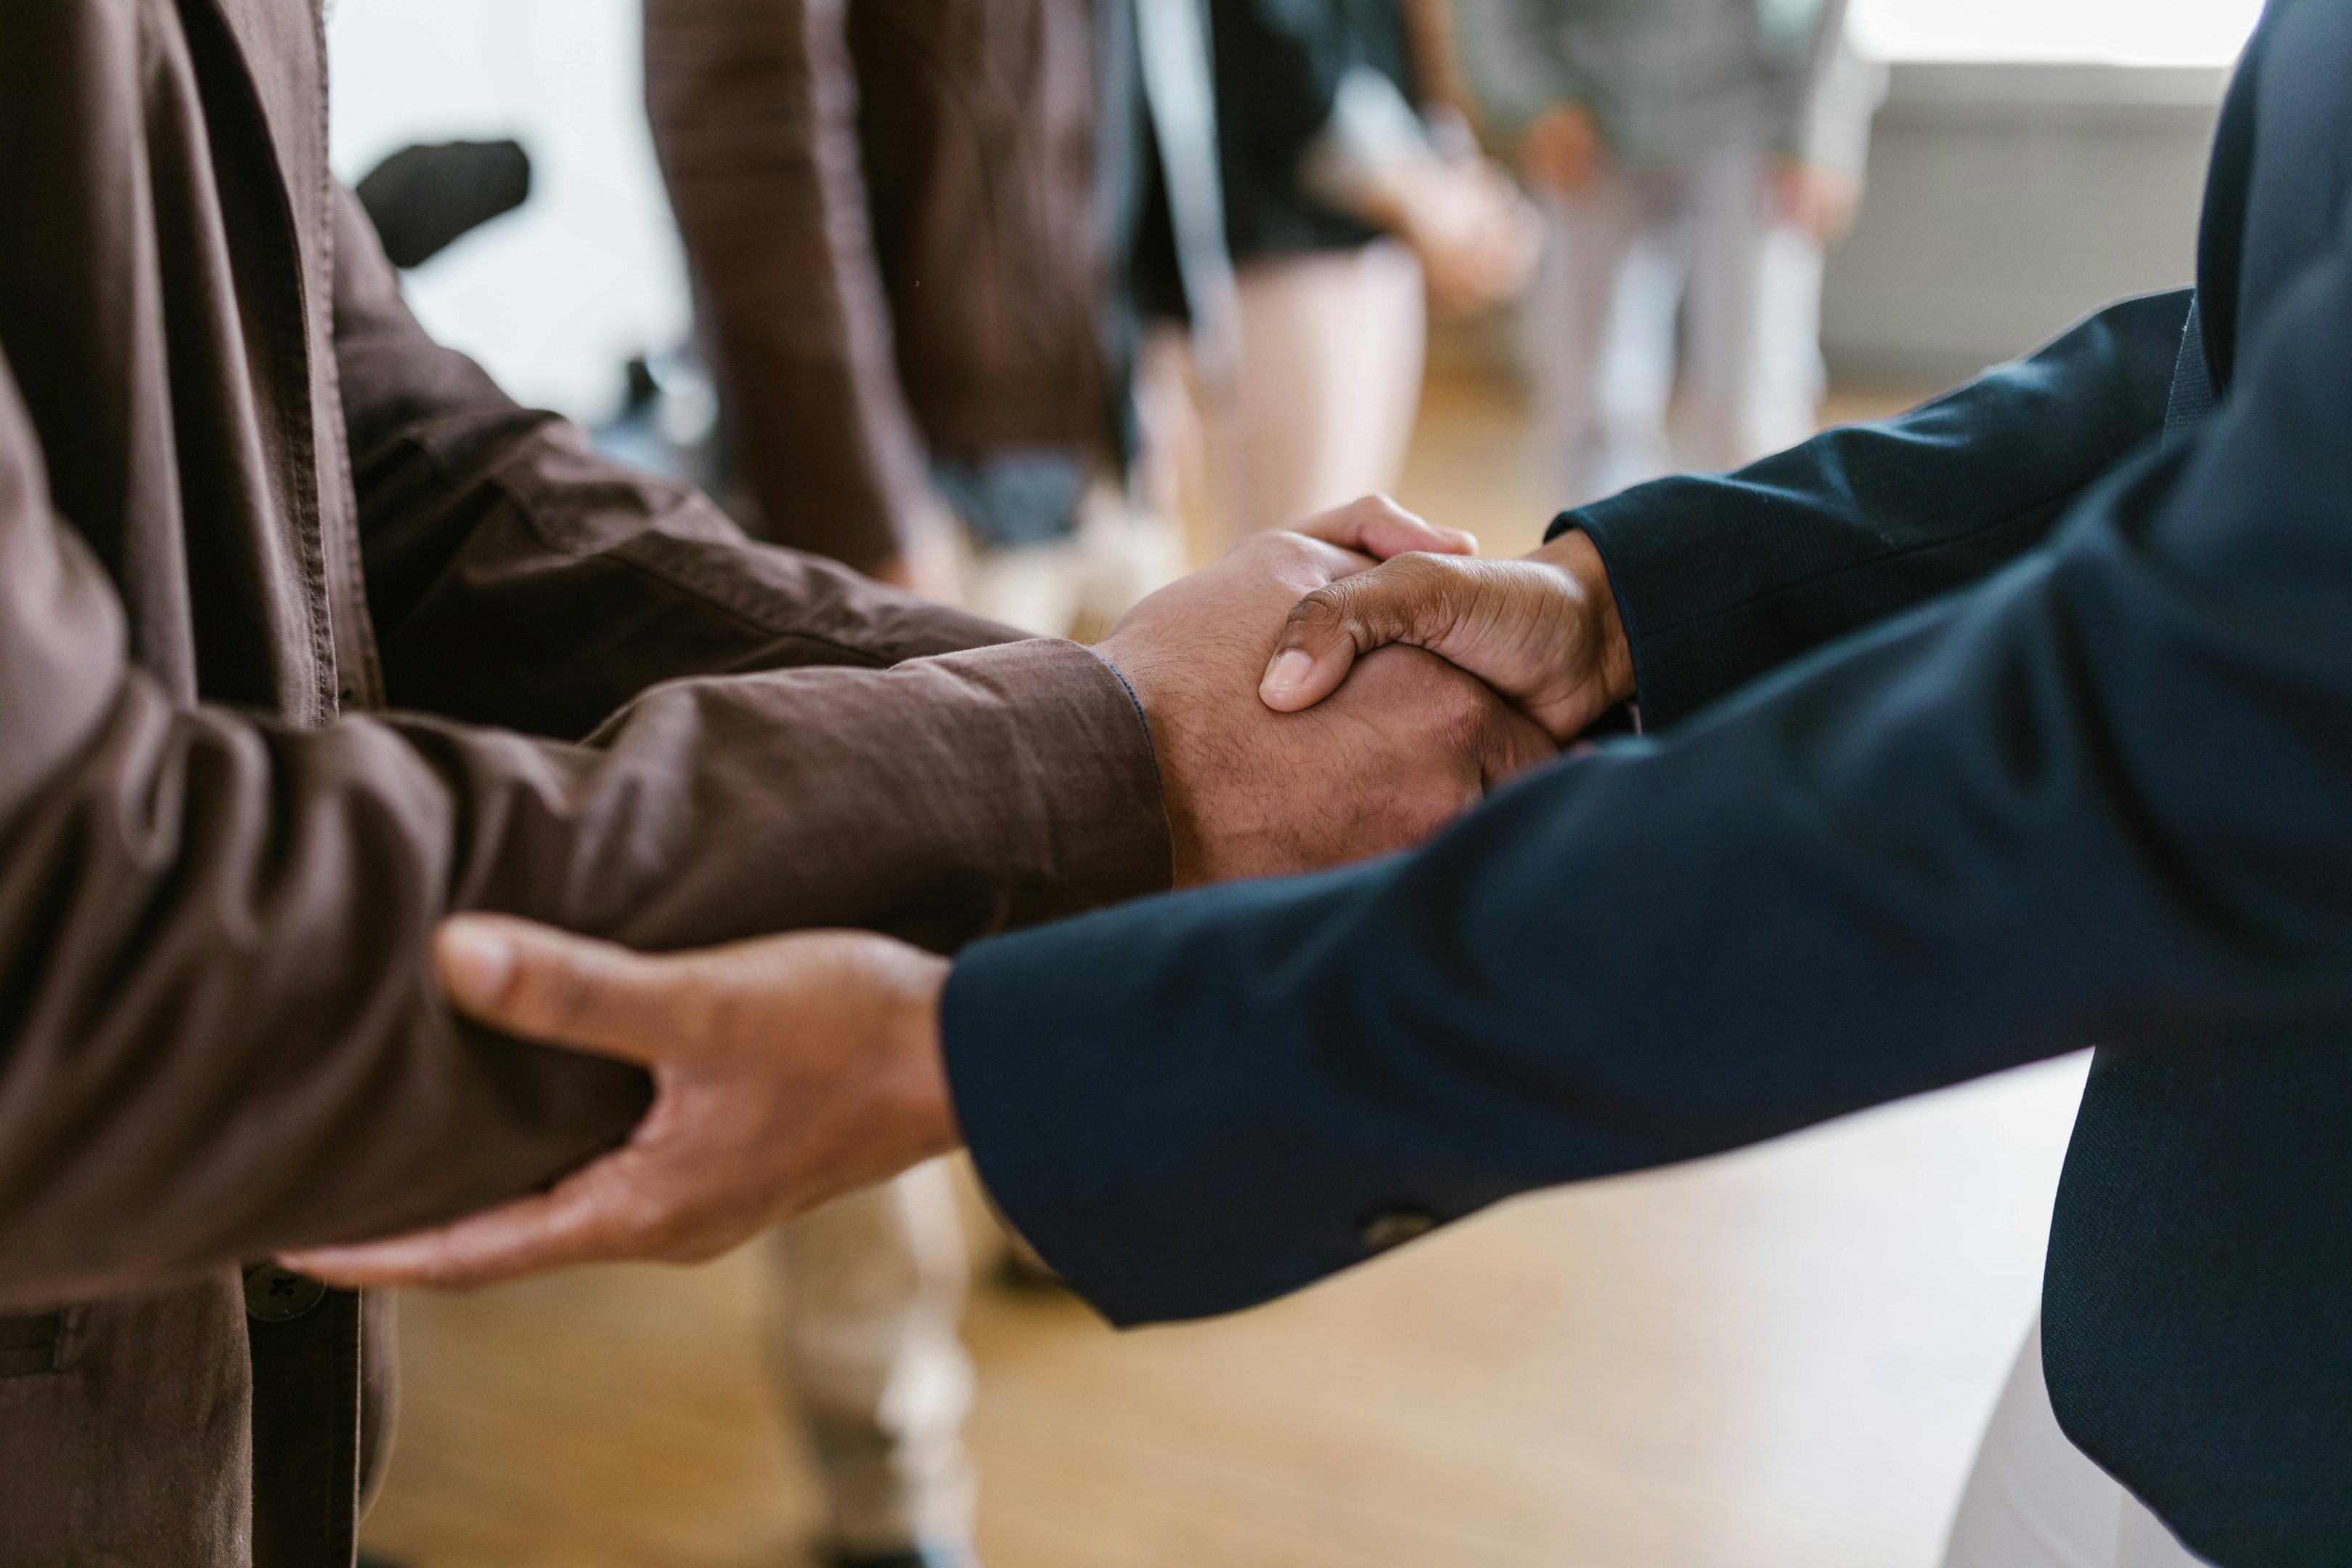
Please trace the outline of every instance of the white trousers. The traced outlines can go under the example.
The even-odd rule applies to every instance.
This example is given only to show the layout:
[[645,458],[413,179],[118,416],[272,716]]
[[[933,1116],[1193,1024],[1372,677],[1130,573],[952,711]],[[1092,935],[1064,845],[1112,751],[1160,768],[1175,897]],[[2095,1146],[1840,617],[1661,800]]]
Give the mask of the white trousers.
[[2043,1381],[2038,1321],[2028,1336],[1994,1412],[1954,1524],[1943,1568],[2202,1568],[2202,1561],[2189,1553],[2152,1512],[2074,1446],[2058,1424]]
[[[1761,154],[1738,149],[1685,170],[1605,173],[1574,198],[1543,197],[1549,241],[1523,312],[1523,343],[1559,505],[1577,506],[1670,471],[1730,469],[1811,437],[1825,384],[1818,342],[1822,251],[1811,236],[1771,216]],[[1680,365],[1684,384],[1681,441],[1670,439],[1667,422]]]
[[972,1397],[973,1369],[958,1336],[969,1271],[949,1167],[936,1160],[882,1184],[851,1194],[773,1232],[766,1242],[774,1284],[769,1339],[780,1400],[805,1432],[826,1506],[832,1543],[859,1553],[877,1553],[927,1542],[951,1547],[970,1542],[974,1483],[961,1433]]

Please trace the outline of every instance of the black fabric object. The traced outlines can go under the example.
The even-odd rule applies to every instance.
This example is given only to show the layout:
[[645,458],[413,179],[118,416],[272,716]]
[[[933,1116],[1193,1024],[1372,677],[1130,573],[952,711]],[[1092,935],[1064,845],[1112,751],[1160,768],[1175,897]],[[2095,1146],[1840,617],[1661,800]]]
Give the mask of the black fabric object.
[[1391,78],[1409,102],[1418,100],[1399,0],[1210,0],[1209,8],[1228,244],[1236,263],[1262,256],[1355,248],[1377,237],[1380,231],[1307,194],[1300,182],[1301,159],[1328,121],[1340,81],[1351,68],[1365,67]]
[[2042,1346],[2051,1398],[2069,1436],[2220,1568],[2341,1568],[2352,1554],[2352,9],[2335,0],[2273,0],[2231,86],[2209,184],[2193,328],[2187,290],[2114,305],[2041,353],[1891,421],[1838,430],[1730,476],[1670,478],[1559,519],[1589,533],[1609,565],[1650,729],[1515,784],[1419,853],[1331,874],[1153,899],[967,950],[950,982],[941,1023],[959,1118],[992,1196],[1071,1286],[1122,1323],[1236,1310],[1373,1256],[1381,1215],[1411,1207],[1448,1222],[1527,1189],[1692,1159],[2029,1060],[2098,1047],[2059,1191],[2045,1278]]
[[391,154],[359,182],[355,192],[381,237],[387,257],[401,269],[416,268],[477,227],[522,205],[530,194],[531,166],[527,152],[513,140],[415,144]]

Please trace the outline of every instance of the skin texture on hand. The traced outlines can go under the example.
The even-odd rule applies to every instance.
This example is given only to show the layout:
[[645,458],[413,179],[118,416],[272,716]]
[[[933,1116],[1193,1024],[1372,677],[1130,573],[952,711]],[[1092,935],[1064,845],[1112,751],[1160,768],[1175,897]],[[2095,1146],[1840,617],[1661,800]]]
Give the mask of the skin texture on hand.
[[460,1010],[510,1036],[617,1058],[646,1067],[655,1079],[656,1100],[625,1144],[539,1194],[434,1229],[366,1244],[287,1255],[285,1266],[338,1286],[477,1287],[572,1264],[627,1258],[700,1262],[835,1195],[887,1177],[961,1143],[938,1040],[938,1009],[948,962],[887,938],[846,931],[801,933],[658,957],[502,916],[457,916],[444,923],[436,942],[442,987]]
[[1613,705],[1635,695],[1632,659],[1603,563],[1587,535],[1573,530],[1519,560],[1497,561],[1425,553],[1399,554],[1375,569],[1335,581],[1306,595],[1291,612],[1261,680],[1260,696],[1268,708],[1293,713],[1311,709],[1349,679],[1359,660],[1398,644],[1423,648],[1476,676],[1529,716],[1556,742],[1566,742]]
[[1425,838],[1500,782],[1556,754],[1552,741],[1476,679],[1428,653],[1398,647],[1359,660],[1313,712],[1279,713],[1255,699],[1255,687],[1297,599],[1367,565],[1357,551],[1467,549],[1468,536],[1433,529],[1376,497],[1304,523],[1300,532],[1252,536],[1217,563],[1140,603],[1097,648],[1134,687],[1150,728],[1167,802],[1179,886],[1238,877],[1297,873],[1406,847]]

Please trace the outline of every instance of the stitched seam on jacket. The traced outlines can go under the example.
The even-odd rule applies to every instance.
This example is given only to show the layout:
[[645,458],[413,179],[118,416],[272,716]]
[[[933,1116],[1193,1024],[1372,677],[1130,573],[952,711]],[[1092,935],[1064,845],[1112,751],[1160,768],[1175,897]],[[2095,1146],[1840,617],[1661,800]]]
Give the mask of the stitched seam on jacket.
[[[533,539],[550,550],[574,561],[610,560],[630,566],[734,617],[750,628],[773,637],[788,638],[836,652],[866,668],[889,668],[893,660],[823,635],[781,624],[774,616],[669,563],[646,559],[639,547],[647,543],[650,529],[611,546],[582,548],[555,537],[545,526],[531,502],[499,468],[503,456],[483,462],[483,479],[510,503]],[[437,476],[447,477],[452,471],[415,428],[394,438],[414,447]],[[530,423],[524,434],[560,420],[551,414]],[[652,534],[654,542],[666,541],[667,536]]]

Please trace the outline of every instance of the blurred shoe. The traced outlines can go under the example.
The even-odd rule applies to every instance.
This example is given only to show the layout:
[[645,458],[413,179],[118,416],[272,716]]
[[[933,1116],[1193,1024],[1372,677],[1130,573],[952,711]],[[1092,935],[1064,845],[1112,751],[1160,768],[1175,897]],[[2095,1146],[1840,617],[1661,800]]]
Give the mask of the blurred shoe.
[[1020,1237],[1008,1233],[1006,1247],[996,1264],[996,1281],[1002,1289],[1017,1295],[1065,1295],[1070,1293],[1066,1281]]
[[833,1552],[823,1559],[832,1568],[979,1568],[978,1560],[968,1547],[941,1547],[934,1545],[912,1547],[877,1553]]

